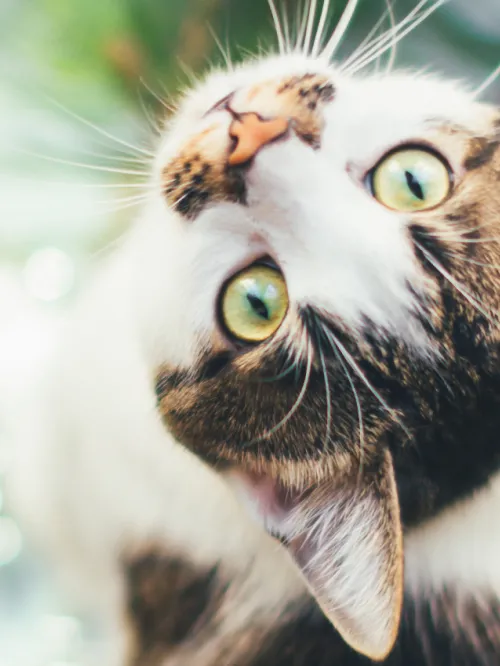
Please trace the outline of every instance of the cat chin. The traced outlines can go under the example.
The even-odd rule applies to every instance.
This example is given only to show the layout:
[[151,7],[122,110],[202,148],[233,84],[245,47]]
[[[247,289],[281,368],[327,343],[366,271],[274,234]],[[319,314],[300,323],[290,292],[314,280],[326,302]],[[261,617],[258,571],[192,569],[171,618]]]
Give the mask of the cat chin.
[[283,538],[287,519],[306,491],[287,489],[281,481],[273,479],[268,475],[233,470],[227,473],[227,479],[230,485],[251,517],[272,536]]

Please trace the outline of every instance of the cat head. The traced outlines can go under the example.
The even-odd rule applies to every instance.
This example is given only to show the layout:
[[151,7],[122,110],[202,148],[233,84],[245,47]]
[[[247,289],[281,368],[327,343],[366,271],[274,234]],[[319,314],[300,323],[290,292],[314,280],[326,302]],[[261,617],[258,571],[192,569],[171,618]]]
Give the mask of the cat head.
[[331,66],[326,59],[292,54],[248,63],[230,72],[215,73],[188,94],[166,129],[155,163],[153,178],[154,199],[146,213],[149,253],[140,257],[145,282],[143,307],[150,312],[148,330],[159,409],[167,429],[183,445],[234,483],[259,521],[289,551],[322,609],[350,645],[374,659],[383,659],[391,649],[398,631],[403,581],[402,527],[423,520],[485,480],[483,469],[496,465],[496,446],[475,447],[459,438],[478,431],[478,406],[486,394],[495,413],[500,267],[497,239],[500,213],[499,111],[479,102],[458,86],[429,77],[403,73],[353,77]]

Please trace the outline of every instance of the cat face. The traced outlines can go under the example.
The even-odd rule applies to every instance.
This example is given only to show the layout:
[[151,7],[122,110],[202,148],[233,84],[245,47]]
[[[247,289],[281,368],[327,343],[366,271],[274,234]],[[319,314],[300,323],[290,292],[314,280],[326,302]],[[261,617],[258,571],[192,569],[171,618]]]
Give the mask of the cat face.
[[[499,254],[496,241],[500,202],[499,114],[454,86],[422,76],[400,75],[348,78],[321,60],[289,56],[249,64],[229,74],[214,75],[187,97],[165,134],[154,171],[155,200],[147,219],[158,230],[155,263],[158,277],[153,304],[159,311],[154,339],[158,407],[166,426],[180,443],[232,480],[266,530],[279,538],[291,554],[323,610],[351,646],[377,660],[389,653],[397,634],[402,594],[402,524],[412,526],[483,483],[499,461],[496,443]],[[474,452],[470,448],[471,434],[479,439]]]

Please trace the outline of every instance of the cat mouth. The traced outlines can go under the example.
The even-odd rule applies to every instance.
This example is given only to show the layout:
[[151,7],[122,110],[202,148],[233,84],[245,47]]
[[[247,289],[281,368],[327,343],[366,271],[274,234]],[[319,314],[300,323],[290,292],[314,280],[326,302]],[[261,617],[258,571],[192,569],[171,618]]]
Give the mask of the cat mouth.
[[250,514],[267,533],[281,542],[302,575],[308,589],[325,615],[348,644],[356,650],[374,660],[383,660],[393,648],[398,632],[402,605],[403,575],[402,534],[394,473],[391,456],[386,451],[379,461],[370,468],[335,475],[304,487],[294,487],[270,474],[251,472],[239,469],[228,472],[228,481]]
[[261,473],[236,471],[232,470],[228,476],[229,482],[247,510],[254,520],[272,536],[287,541],[291,535],[286,533],[290,530],[289,521],[294,511],[307,494],[309,490],[300,490],[285,486],[283,482]]

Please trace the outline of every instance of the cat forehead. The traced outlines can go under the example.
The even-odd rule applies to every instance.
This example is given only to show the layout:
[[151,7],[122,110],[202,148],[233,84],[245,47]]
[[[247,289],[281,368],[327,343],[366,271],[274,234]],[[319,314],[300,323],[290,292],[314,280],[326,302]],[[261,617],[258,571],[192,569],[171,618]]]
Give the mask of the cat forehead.
[[168,129],[166,140],[167,146],[173,134],[179,138],[190,131],[216,103],[232,93],[276,80],[277,89],[282,80],[309,74],[324,77],[331,82],[335,90],[335,104],[331,106],[330,120],[337,123],[337,129],[350,135],[350,128],[353,132],[366,131],[366,140],[373,139],[373,130],[388,134],[387,140],[391,141],[391,136],[406,135],[424,130],[429,124],[454,125],[473,133],[487,133],[489,128],[483,113],[477,113],[480,106],[466,88],[458,82],[446,81],[434,76],[410,71],[357,76],[351,76],[338,67],[320,59],[313,59],[296,55],[257,58],[227,71],[215,71],[186,94],[177,114]]

